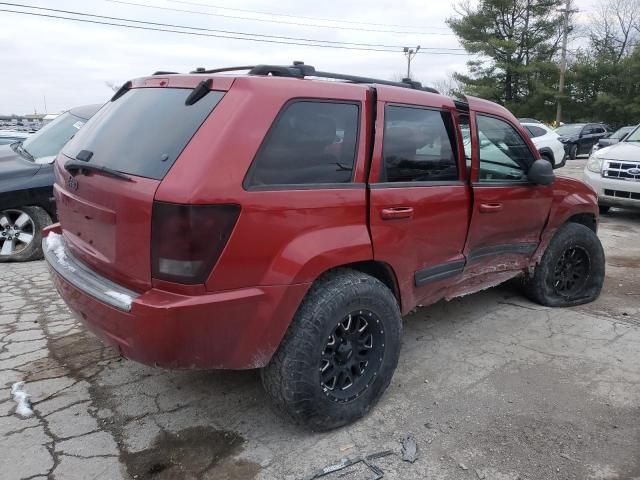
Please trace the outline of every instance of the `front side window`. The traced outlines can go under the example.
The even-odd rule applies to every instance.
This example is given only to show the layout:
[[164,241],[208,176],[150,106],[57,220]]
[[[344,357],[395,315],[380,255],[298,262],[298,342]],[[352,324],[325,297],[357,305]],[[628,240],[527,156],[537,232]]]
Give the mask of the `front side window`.
[[245,184],[250,187],[274,185],[327,184],[346,183],[351,181],[355,162],[358,131],[359,108],[356,104],[313,101],[306,100],[288,104],[276,120],[254,160]]
[[479,181],[484,183],[527,182],[526,171],[535,159],[524,140],[515,128],[504,121],[489,116],[477,115],[478,133],[480,147],[479,156],[480,160]]
[[384,168],[382,174],[382,181],[391,182],[439,181],[450,181],[458,179],[458,169],[455,151],[455,138],[451,114],[447,112],[410,107],[392,106],[387,106],[385,110],[385,125],[383,143],[383,150]]

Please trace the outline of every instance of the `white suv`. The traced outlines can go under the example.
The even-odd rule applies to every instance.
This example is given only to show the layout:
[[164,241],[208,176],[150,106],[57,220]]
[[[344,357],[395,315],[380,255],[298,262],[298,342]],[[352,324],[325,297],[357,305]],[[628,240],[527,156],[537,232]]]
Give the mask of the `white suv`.
[[531,138],[535,146],[539,151],[542,158],[547,160],[556,168],[564,166],[566,162],[566,155],[564,145],[559,141],[559,137],[557,133],[545,125],[539,122],[527,119],[527,121],[523,120],[519,121]]
[[622,141],[614,145],[600,149],[593,153],[587,162],[584,172],[584,180],[596,190],[601,213],[605,213],[613,206],[636,208],[640,209],[640,125]]

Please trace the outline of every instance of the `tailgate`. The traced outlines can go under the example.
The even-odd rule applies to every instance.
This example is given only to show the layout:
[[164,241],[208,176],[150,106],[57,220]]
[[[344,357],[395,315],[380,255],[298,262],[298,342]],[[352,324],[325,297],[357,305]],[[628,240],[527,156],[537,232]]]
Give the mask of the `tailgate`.
[[[151,213],[154,195],[160,181],[134,176],[130,182],[97,174],[72,176],[63,169],[60,160],[56,165],[56,181],[54,188],[59,220],[63,228],[63,236],[71,253],[96,271],[129,288],[141,291],[149,288],[151,284],[150,248],[151,228]],[[69,188],[69,178],[74,180]]]

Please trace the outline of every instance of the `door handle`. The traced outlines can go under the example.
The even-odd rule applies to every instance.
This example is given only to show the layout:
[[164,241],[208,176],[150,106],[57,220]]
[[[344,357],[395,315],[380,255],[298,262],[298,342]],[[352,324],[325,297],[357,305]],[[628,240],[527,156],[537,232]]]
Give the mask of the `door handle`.
[[496,213],[502,210],[503,206],[501,203],[481,203],[479,209],[480,213]]
[[380,213],[382,219],[385,220],[401,219],[410,218],[413,216],[414,210],[412,207],[391,207],[382,209]]

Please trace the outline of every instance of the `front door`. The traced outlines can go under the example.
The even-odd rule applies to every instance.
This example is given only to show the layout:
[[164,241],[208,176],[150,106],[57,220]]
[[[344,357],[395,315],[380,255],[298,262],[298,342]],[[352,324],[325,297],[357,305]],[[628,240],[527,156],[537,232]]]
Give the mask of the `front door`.
[[503,118],[477,112],[472,115],[472,131],[477,137],[474,148],[472,176],[473,200],[472,217],[465,252],[467,259],[464,277],[503,271],[518,270],[526,265],[539,243],[541,234],[548,217],[552,200],[552,187],[531,184],[527,178],[527,170],[536,158],[532,152],[532,147],[515,126]]
[[441,298],[446,287],[461,277],[465,264],[463,252],[470,214],[470,187],[466,181],[462,141],[455,127],[455,105],[429,105],[430,96],[416,95],[417,101],[425,103],[412,105],[393,103],[393,93],[380,87],[378,91],[378,115],[376,131],[384,133],[376,138],[369,183],[370,193],[370,227],[376,260],[387,263],[394,268],[403,296],[402,301],[403,313],[419,303],[428,303]]

